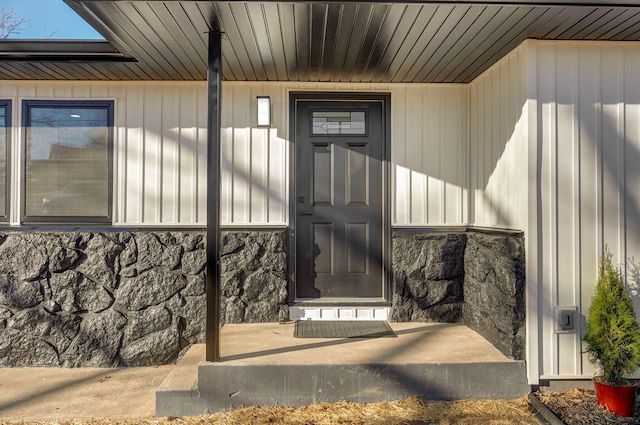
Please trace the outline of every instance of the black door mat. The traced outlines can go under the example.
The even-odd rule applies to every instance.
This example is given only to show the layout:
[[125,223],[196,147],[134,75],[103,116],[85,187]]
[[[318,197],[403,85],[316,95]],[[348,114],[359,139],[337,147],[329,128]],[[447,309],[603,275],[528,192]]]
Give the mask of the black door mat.
[[387,321],[370,321],[366,320],[358,321],[331,321],[309,320],[296,321],[294,335],[297,338],[365,338],[394,337],[396,336],[394,332]]

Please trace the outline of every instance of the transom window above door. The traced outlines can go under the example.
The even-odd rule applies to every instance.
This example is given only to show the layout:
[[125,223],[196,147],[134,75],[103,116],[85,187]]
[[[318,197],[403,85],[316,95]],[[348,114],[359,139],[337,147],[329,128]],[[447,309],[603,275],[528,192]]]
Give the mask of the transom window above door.
[[366,135],[367,131],[366,122],[366,111],[337,110],[317,111],[311,111],[312,117],[312,135]]

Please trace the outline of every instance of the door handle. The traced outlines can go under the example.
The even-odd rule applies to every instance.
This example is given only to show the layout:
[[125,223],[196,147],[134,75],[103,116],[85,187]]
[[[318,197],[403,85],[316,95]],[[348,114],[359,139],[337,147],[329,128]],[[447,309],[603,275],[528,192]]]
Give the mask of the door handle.
[[303,211],[300,211],[299,214],[299,216],[310,216],[314,214],[311,213],[307,213]]

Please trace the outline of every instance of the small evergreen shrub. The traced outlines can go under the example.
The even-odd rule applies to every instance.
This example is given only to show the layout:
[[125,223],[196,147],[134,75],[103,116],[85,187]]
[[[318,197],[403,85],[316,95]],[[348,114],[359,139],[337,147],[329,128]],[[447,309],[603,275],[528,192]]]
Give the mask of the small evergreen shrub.
[[598,278],[594,296],[589,310],[587,322],[587,332],[583,339],[588,345],[587,349],[590,359],[600,366],[602,373],[601,382],[616,385],[624,385],[628,382],[626,378],[637,370],[640,360],[640,326],[636,318],[632,300],[624,285],[618,268],[613,265],[611,253],[606,249],[600,261]]

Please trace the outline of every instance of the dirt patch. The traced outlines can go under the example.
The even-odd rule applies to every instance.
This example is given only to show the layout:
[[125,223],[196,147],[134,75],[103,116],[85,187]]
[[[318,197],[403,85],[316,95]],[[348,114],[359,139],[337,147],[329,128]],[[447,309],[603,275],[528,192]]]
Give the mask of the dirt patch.
[[36,422],[14,421],[0,422],[0,424],[23,425],[105,425],[109,424],[122,425],[195,425],[218,424],[230,425],[241,424],[257,425],[270,424],[306,424],[321,425],[325,424],[400,425],[434,424],[445,425],[461,424],[468,425],[538,425],[537,421],[528,407],[526,398],[511,401],[495,400],[444,402],[426,402],[415,396],[399,401],[375,403],[353,403],[349,402],[323,403],[298,408],[282,407],[250,407],[232,411],[194,417],[166,418],[144,418],[113,420],[104,419],[83,421],[73,420],[40,421]]
[[[609,411],[605,408],[597,404],[596,396],[594,391],[575,388],[571,391],[559,392],[535,392],[538,399],[567,425],[597,425],[606,424],[615,425],[640,424],[640,415],[633,418],[624,418],[616,415]],[[636,405],[636,415],[640,411]]]

